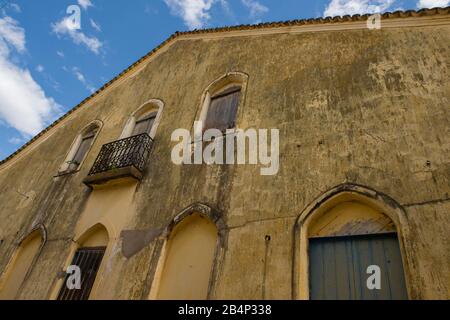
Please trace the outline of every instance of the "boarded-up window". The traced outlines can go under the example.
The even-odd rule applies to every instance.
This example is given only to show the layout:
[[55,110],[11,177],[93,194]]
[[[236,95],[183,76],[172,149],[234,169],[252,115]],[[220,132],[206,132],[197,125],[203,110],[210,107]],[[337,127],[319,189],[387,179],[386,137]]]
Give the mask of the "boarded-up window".
[[145,133],[150,134],[151,130],[156,118],[156,113],[152,113],[148,115],[147,115],[136,121],[136,122],[132,135],[133,136]]
[[96,130],[94,130],[82,136],[82,139],[80,144],[73,158],[70,162],[69,169],[70,171],[75,170],[77,169],[85,157],[90,148],[92,144],[96,134]]
[[225,91],[213,97],[212,97],[205,122],[204,129],[218,129],[222,131],[227,129],[234,128],[236,124],[236,118],[241,92],[241,87],[231,87]]
[[71,264],[73,266],[78,266],[81,271],[81,289],[69,289],[67,285],[67,281],[70,276],[68,274],[59,293],[58,300],[88,300],[99,268],[105,252],[106,247],[97,247],[95,248],[82,248],[77,251]]

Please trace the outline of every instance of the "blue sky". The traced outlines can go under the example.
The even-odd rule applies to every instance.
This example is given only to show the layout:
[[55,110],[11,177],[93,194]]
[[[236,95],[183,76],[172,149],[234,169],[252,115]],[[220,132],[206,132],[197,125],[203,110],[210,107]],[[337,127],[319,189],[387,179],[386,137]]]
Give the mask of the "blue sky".
[[[0,0],[0,159],[5,158],[57,118],[77,104],[132,63],[152,49],[176,31],[231,25],[339,15],[413,9],[424,7],[449,6],[450,0],[258,0],[57,0]],[[67,10],[70,5],[77,5],[80,11],[79,28],[71,10],[68,15]]]

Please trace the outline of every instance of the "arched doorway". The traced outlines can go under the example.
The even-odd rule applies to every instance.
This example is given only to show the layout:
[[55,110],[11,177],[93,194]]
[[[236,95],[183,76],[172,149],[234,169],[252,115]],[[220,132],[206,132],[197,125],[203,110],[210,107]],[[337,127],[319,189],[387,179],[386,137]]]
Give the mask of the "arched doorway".
[[404,258],[402,242],[402,230],[401,226],[404,220],[401,210],[383,202],[374,191],[358,186],[346,186],[332,190],[309,206],[300,217],[297,226],[297,241],[299,245],[296,260],[296,271],[298,275],[297,292],[299,298],[318,300],[385,300],[390,299],[399,300],[408,298]]

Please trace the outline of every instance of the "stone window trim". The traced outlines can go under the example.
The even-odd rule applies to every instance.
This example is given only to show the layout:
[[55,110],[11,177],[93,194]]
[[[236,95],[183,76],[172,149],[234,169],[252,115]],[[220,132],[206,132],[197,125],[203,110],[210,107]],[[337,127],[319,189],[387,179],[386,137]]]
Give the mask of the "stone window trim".
[[161,121],[162,116],[164,107],[164,102],[159,99],[150,99],[144,103],[131,114],[126,123],[118,140],[127,138],[132,136],[136,123],[140,120],[153,113],[157,113],[151,129],[148,135],[153,139],[155,139],[158,127]]
[[405,209],[393,199],[382,193],[361,185],[347,183],[335,187],[324,193],[317,198],[304,209],[298,217],[294,230],[294,242],[292,290],[292,300],[309,300],[309,230],[312,224],[331,208],[339,203],[350,200],[357,201],[377,209],[391,219],[395,226],[397,233],[402,259],[408,296],[411,299],[419,295],[415,288],[411,285],[413,277],[410,270],[411,258],[408,254],[411,250],[410,245],[407,240],[412,236]]
[[[68,153],[66,156],[64,161],[60,168],[56,177],[74,173],[79,172],[82,167],[96,140],[103,126],[103,122],[100,120],[94,120],[84,127],[78,134],[72,143]],[[90,145],[79,164],[78,163],[76,169],[71,169],[70,166],[80,147],[84,137],[90,133],[95,131],[94,136]]]

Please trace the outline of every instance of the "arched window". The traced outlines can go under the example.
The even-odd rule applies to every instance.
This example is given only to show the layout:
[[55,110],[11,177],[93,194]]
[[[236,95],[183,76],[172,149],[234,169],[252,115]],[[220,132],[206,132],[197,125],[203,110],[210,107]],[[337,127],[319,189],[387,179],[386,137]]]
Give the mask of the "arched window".
[[120,137],[122,139],[141,134],[146,133],[153,139],[154,139],[159,124],[161,119],[164,106],[163,101],[156,99],[151,99],[138,108],[130,117],[127,122],[124,128]]
[[16,251],[0,281],[0,300],[10,300],[15,299],[40,250],[44,242],[44,238],[40,229],[33,232],[22,241],[19,247]]
[[312,211],[302,214],[299,221],[300,239],[300,256],[296,258],[300,265],[300,297],[316,300],[365,300],[408,299],[401,240],[396,224],[401,220],[394,212],[387,216],[387,207],[380,205],[373,199],[355,192],[340,192],[326,200],[320,199],[310,206]]
[[203,121],[203,130],[212,129],[217,129],[223,131],[235,128],[237,123],[239,107],[242,102],[247,83],[248,75],[238,72],[230,72],[213,82],[205,91],[203,95],[203,101],[199,121]]
[[157,286],[155,298],[163,300],[205,300],[208,296],[208,290],[212,272],[214,259],[218,242],[218,230],[213,222],[201,215],[194,213],[184,219],[174,227],[165,245],[164,251],[161,257],[160,266],[161,269]]
[[79,170],[87,155],[101,127],[102,122],[98,121],[94,121],[83,129],[80,134],[76,137],[64,162],[60,169],[61,174],[73,172]]
[[150,134],[152,128],[156,118],[157,114],[157,112],[151,112],[149,113],[144,115],[137,119],[132,133],[132,136],[137,135],[144,133]]
[[75,253],[70,266],[73,267],[78,267],[80,271],[80,288],[69,288],[67,284],[69,277],[74,274],[68,274],[62,285],[57,300],[87,300],[91,297],[97,275],[101,265],[109,240],[108,232],[103,225],[97,225],[92,228],[83,236],[77,242],[79,246]]

